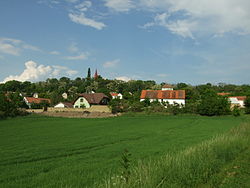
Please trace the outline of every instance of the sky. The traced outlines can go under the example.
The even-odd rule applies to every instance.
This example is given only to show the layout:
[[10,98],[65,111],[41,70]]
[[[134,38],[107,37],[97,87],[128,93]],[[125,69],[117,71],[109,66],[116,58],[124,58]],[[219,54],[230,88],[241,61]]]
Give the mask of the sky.
[[175,83],[183,82],[194,85],[209,83],[216,84],[220,83],[243,84],[250,84],[250,0],[244,0],[21,0],[0,0],[0,82],[5,82],[10,80],[29,81],[35,82],[45,80],[49,78],[59,78],[64,76],[74,79],[78,77],[86,77],[89,66],[93,74],[97,70],[102,77],[110,79],[131,80],[154,80],[158,82]]

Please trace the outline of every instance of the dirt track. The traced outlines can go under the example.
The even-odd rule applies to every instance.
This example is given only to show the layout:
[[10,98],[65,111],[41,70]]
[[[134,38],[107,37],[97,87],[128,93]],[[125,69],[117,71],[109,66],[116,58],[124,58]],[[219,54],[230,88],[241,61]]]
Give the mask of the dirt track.
[[42,115],[56,117],[60,117],[77,118],[101,118],[114,117],[119,116],[108,112],[91,112],[85,111],[87,112],[45,112],[39,113]]

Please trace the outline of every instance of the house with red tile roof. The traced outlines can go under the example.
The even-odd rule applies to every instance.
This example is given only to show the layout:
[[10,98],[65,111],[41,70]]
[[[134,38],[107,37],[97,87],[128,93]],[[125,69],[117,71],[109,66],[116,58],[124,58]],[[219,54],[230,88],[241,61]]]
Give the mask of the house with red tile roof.
[[51,103],[50,99],[42,98],[28,97],[24,97],[24,102],[29,106],[27,107],[31,108],[31,106],[34,102],[34,104],[46,103],[50,104]]
[[123,97],[124,96],[120,93],[112,92],[110,92],[110,94],[113,100],[114,99],[122,99]]
[[221,92],[223,93],[217,93],[217,95],[223,96],[227,96],[231,94],[232,93],[227,93]]
[[171,105],[176,103],[180,105],[185,105],[185,90],[173,90],[173,87],[168,85],[163,85],[166,86],[161,89],[163,90],[142,90],[140,98],[140,101],[145,101],[143,100],[148,99],[151,101],[149,102],[157,101],[161,103],[165,102],[166,103],[171,104]]
[[228,98],[231,104],[231,107],[235,106],[239,106],[241,108],[245,107],[244,106],[244,101],[246,100],[246,96],[232,96],[228,97]]

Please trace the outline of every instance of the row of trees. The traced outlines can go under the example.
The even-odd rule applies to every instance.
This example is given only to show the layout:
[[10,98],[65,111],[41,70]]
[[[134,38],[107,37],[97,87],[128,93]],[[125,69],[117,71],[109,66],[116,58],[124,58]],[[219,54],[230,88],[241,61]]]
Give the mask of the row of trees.
[[[91,92],[91,91],[103,93],[111,97],[108,93],[112,92],[123,93],[124,100],[118,101],[111,101],[110,106],[118,109],[113,111],[133,111],[145,109],[149,110],[155,109],[159,111],[160,107],[155,104],[143,104],[139,103],[141,91],[145,89],[151,89],[153,90],[160,89],[164,83],[158,84],[152,80],[145,81],[139,80],[133,80],[126,82],[119,80],[104,79],[100,76],[92,79],[90,71],[89,69],[86,78],[77,78],[73,80],[67,77],[63,77],[59,79],[53,78],[49,78],[45,81],[33,83],[29,82],[9,81],[3,84],[0,84],[0,93],[8,94],[17,93],[17,94],[21,93],[25,96],[31,96],[35,93],[39,93],[39,97],[51,99],[52,105],[62,101],[72,102],[79,93]],[[181,110],[190,113],[198,113],[204,115],[220,115],[228,113],[228,101],[223,97],[217,95],[218,92],[227,92],[234,96],[250,96],[250,85],[241,85],[225,84],[221,83],[217,85],[207,84],[194,86],[184,83],[180,83],[173,85],[175,89],[182,89],[186,91],[186,106]],[[173,106],[166,109],[178,112],[180,108]],[[65,91],[68,95],[68,99],[63,99],[62,95]],[[15,100],[23,101],[20,98]]]

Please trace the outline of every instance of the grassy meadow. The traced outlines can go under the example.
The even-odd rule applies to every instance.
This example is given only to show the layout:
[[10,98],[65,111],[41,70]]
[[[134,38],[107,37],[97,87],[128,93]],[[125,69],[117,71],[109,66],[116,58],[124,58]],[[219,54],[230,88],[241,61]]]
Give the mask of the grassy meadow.
[[[145,116],[125,116],[113,118],[99,119],[77,119],[34,116],[21,117],[0,121],[0,187],[94,187],[97,185],[113,186],[106,184],[110,177],[121,174],[120,159],[124,149],[128,149],[131,154],[132,166],[138,166],[138,161],[142,161],[149,165],[151,161],[161,161],[163,156],[176,156],[182,159],[180,152],[193,153],[189,150],[202,143],[207,143],[207,150],[210,151],[210,145],[215,147],[219,139],[213,138],[219,134],[225,134],[231,129],[245,123],[249,122],[249,117],[245,116],[237,117],[228,116],[218,117],[184,116],[169,116],[157,115]],[[234,140],[226,140],[222,143],[229,143],[230,147],[238,139]],[[160,186],[164,187],[166,182],[163,182]],[[204,160],[206,156],[204,156],[199,160]],[[151,183],[158,180],[156,177]],[[135,187],[142,185],[132,184]],[[134,177],[141,174],[136,173]]]

